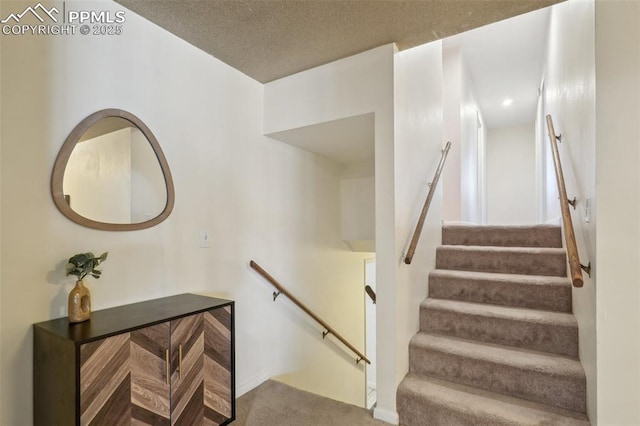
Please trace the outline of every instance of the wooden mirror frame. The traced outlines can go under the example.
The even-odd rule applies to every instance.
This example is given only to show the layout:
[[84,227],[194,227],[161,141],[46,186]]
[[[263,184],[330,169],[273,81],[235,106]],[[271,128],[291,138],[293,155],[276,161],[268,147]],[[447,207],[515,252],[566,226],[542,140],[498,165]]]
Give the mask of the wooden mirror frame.
[[[54,203],[60,212],[70,220],[83,226],[95,229],[109,231],[126,231],[146,229],[154,226],[165,220],[170,214],[173,209],[175,201],[174,185],[167,161],[157,140],[149,128],[136,116],[126,111],[118,109],[105,109],[94,113],[85,118],[74,128],[66,139],[60,150],[54,164],[51,179],[51,191]],[[155,154],[164,177],[167,196],[165,207],[160,214],[149,220],[138,223],[124,224],[101,222],[84,217],[73,210],[65,199],[63,188],[63,180],[66,167],[72,152],[83,134],[96,123],[103,119],[109,117],[121,118],[130,122],[142,132],[150,144]]]

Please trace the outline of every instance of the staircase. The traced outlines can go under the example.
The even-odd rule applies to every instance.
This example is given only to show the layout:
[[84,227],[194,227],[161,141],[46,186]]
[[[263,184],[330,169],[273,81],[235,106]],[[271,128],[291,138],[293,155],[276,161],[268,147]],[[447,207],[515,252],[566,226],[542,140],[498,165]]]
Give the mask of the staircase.
[[499,227],[491,226],[455,226],[443,227],[443,244],[436,251],[436,269],[429,275],[429,297],[422,302],[420,309],[420,330],[409,344],[409,372],[398,387],[397,406],[401,426],[438,425],[590,425],[586,414],[586,381],[583,368],[578,359],[578,325],[572,313],[571,288],[566,269],[566,256],[562,244],[560,226]]

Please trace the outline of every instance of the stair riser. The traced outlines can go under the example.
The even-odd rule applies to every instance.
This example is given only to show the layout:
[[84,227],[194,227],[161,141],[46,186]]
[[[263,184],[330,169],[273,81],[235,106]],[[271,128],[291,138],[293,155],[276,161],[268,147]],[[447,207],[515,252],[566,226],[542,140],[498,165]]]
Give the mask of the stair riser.
[[553,247],[558,248],[562,247],[562,240],[561,229],[555,226],[525,227],[509,228],[501,227],[444,226],[442,233],[442,245],[449,245],[492,246],[515,247]]
[[578,327],[572,312],[572,288],[567,277],[566,253],[562,246],[561,227],[541,225],[513,227],[448,225],[443,227],[442,244],[436,251],[436,269],[429,275],[429,296],[420,306],[420,333],[413,338],[409,346],[409,372],[398,388],[396,401],[401,426],[439,425],[589,425],[586,414],[586,377],[578,359]]
[[437,425],[458,426],[475,426],[479,425],[492,426],[513,426],[513,422],[506,420],[498,419],[493,416],[482,416],[476,413],[471,413],[461,409],[441,404],[436,401],[417,397],[414,395],[399,390],[397,394],[397,409],[400,420],[399,426],[433,426]]
[[421,331],[510,346],[552,353],[574,357],[578,357],[578,330],[576,326],[570,326],[540,323],[462,313],[422,306],[420,312],[420,327]]
[[538,402],[570,410],[582,412],[586,411],[586,383],[583,375],[564,375],[519,368],[509,365],[471,358],[462,355],[447,353],[434,349],[411,345],[409,352],[409,363],[411,372],[439,377],[446,380],[532,401]]
[[429,280],[429,297],[443,299],[517,307],[562,312],[572,312],[571,286],[553,285],[541,285],[529,284],[513,281],[498,281],[454,278],[441,276],[431,276]]
[[528,252],[516,251],[511,252],[479,250],[460,250],[451,246],[437,247],[436,256],[436,269],[501,273],[566,277],[566,256],[563,251],[541,252],[533,254]]
[[429,376],[422,376],[409,373],[399,385],[397,395],[397,408],[401,425],[408,426],[472,425],[493,426],[499,425],[540,426],[591,426],[584,414],[491,392],[447,381]]

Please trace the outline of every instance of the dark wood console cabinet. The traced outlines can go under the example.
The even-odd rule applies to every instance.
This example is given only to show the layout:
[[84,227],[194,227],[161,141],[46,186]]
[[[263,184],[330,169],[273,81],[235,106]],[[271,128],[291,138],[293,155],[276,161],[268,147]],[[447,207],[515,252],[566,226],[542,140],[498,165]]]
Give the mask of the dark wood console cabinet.
[[71,325],[66,317],[34,324],[34,425],[45,426],[186,425],[225,425],[235,420],[234,321],[234,302],[189,293],[92,312],[91,320]]

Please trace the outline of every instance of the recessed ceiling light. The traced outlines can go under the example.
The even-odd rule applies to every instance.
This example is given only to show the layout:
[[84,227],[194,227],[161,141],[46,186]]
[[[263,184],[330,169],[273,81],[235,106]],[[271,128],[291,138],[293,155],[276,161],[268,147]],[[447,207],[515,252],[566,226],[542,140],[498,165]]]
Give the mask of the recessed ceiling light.
[[513,102],[513,100],[509,98],[508,98],[506,99],[502,102],[502,104],[505,108],[506,107],[510,106]]

